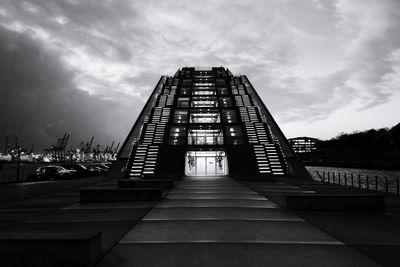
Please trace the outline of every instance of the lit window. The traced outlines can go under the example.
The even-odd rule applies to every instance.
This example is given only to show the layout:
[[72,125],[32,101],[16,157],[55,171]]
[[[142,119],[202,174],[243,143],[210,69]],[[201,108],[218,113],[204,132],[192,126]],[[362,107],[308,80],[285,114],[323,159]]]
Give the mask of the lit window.
[[232,107],[232,99],[229,97],[220,97],[219,100],[219,106],[224,107]]
[[235,110],[231,109],[223,109],[222,112],[222,119],[224,123],[237,123],[237,118]]
[[186,110],[181,110],[177,109],[175,112],[173,120],[174,123],[187,123],[188,119],[188,111]]
[[203,108],[206,107],[217,107],[218,105],[218,103],[216,97],[208,96],[198,96],[192,98],[191,107]]
[[189,88],[181,88],[180,93],[180,95],[190,95],[191,93],[191,89]]
[[201,109],[199,110],[192,110],[190,116],[190,123],[220,123],[220,115],[218,111],[219,110],[211,109]]
[[229,144],[237,145],[238,144],[243,144],[244,141],[243,138],[242,130],[240,126],[226,126],[225,130],[226,134],[226,143]]
[[170,128],[169,141],[168,143],[171,145],[181,145],[185,144],[186,131],[186,127],[184,126],[174,126]]
[[179,97],[177,101],[177,107],[189,107],[189,98],[187,97]]
[[216,91],[214,90],[215,91],[211,90],[193,90],[192,94],[195,95],[216,95]]
[[223,143],[223,134],[221,129],[189,129],[188,134],[188,144],[191,145],[222,145]]
[[218,88],[217,91],[218,91],[218,95],[229,95],[228,88]]

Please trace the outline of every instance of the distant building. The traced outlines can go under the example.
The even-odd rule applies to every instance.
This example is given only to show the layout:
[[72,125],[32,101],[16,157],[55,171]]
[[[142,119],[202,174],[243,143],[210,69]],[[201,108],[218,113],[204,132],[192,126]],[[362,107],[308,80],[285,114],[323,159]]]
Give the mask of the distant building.
[[319,141],[319,139],[308,137],[298,137],[294,138],[288,139],[289,143],[292,147],[295,152],[298,153],[306,153],[315,151],[317,149],[317,145]]

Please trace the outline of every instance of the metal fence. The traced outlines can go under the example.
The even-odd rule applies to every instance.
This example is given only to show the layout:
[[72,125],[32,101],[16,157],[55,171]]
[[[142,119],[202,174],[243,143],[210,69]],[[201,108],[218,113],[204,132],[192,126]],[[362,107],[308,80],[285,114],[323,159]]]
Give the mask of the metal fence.
[[334,172],[326,171],[315,171],[316,175],[320,181],[335,184],[363,189],[378,191],[382,192],[395,194],[400,195],[400,178],[396,177],[378,176],[379,175],[372,176],[360,174]]

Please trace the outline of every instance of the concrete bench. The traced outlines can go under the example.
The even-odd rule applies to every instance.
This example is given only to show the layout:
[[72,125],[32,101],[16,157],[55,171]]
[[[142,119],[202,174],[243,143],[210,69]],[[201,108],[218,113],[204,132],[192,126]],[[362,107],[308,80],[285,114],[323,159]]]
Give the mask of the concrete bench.
[[174,187],[174,181],[172,180],[167,180],[159,179],[155,180],[131,179],[122,179],[118,181],[118,187],[121,188],[157,188],[170,189]]
[[92,266],[98,261],[101,256],[101,232],[75,231],[53,231],[23,229],[25,230],[4,230],[0,232],[0,244],[1,266]]
[[80,189],[80,203],[99,202],[108,202],[131,201],[154,201],[161,200],[163,196],[163,190],[160,188],[120,188],[94,187],[88,187],[90,188]]
[[328,193],[287,193],[283,194],[268,194],[267,197],[281,206],[293,210],[337,210],[348,211],[352,210],[361,211],[370,211],[379,212],[384,211],[385,205],[385,199],[383,195],[375,194],[364,194]]

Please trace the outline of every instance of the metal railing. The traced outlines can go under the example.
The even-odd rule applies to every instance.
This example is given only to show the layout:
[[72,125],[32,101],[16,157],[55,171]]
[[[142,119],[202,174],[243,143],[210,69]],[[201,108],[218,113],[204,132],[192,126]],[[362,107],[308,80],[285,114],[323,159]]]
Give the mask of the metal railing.
[[395,194],[400,195],[400,178],[398,177],[378,176],[380,175],[371,176],[367,174],[360,174],[333,172],[329,171],[325,172],[315,171],[316,174],[319,180],[322,182],[347,186],[363,189]]

